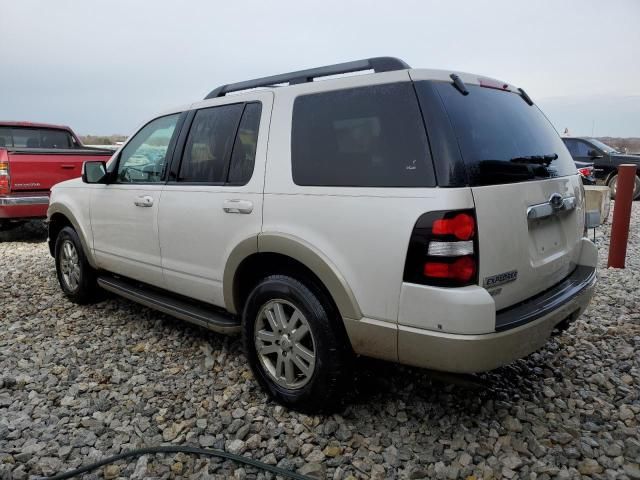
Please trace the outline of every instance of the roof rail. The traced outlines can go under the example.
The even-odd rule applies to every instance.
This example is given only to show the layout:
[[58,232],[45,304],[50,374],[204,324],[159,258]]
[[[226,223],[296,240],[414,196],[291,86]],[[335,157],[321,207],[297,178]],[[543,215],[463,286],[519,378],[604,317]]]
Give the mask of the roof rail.
[[402,60],[394,57],[376,57],[372,58],[359,60],[292,72],[229,84],[221,86],[211,91],[204,100],[223,96],[228,93],[262,87],[266,87],[286,83],[290,85],[309,82],[312,82],[314,78],[348,73],[367,70],[373,70],[377,73],[407,69],[411,67]]

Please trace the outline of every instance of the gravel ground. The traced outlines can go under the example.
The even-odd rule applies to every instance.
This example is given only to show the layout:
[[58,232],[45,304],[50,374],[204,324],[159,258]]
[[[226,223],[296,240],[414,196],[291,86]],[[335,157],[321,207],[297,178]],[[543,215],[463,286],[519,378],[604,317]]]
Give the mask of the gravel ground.
[[[320,478],[346,479],[375,478],[538,478],[640,478],[640,295],[640,203],[635,202],[627,270],[603,270],[591,308],[563,335],[554,337],[543,350],[513,364],[484,375],[460,377],[437,375],[422,370],[369,361],[359,363],[351,405],[338,415],[310,416],[288,411],[267,400],[251,376],[238,339],[215,335],[124,300],[112,297],[94,306],[80,307],[69,303],[60,293],[42,231],[36,223],[0,236],[0,478],[21,479],[77,467],[111,454],[146,445],[170,444],[222,448]],[[225,461],[174,454],[146,457],[100,469],[88,477],[103,478],[273,478],[266,474]],[[601,266],[605,265],[608,229],[598,238]]]

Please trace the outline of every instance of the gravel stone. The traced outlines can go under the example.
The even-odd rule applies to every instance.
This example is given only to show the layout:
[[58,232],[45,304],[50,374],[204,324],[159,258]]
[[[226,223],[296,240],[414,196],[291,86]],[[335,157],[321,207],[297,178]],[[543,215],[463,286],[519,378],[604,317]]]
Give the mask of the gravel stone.
[[236,439],[229,441],[226,446],[227,451],[234,454],[240,454],[244,452],[245,446],[245,442],[241,440],[237,439]]
[[623,465],[623,470],[626,475],[631,479],[635,480],[639,480],[640,478],[640,465],[636,464],[627,464]]
[[210,435],[204,435],[199,437],[199,442],[200,446],[204,448],[208,448],[212,447],[215,443],[216,440],[214,436]]
[[594,459],[586,459],[578,464],[578,470],[581,474],[586,475],[591,475],[603,472],[603,467]]
[[109,480],[110,479],[114,479],[118,477],[120,473],[120,467],[117,465],[113,464],[105,466],[103,474],[105,479]]
[[619,418],[623,421],[629,420],[633,418],[635,416],[632,410],[626,405],[622,405],[619,410]]
[[[60,292],[42,224],[35,221],[0,236],[0,478],[23,479],[58,473],[131,449],[166,443],[220,449],[249,456],[316,478],[342,480],[440,478],[521,478],[531,480],[572,479],[581,477],[639,479],[640,449],[640,202],[634,202],[626,270],[606,269],[609,225],[598,229],[599,279],[591,306],[562,334],[551,338],[544,348],[528,357],[488,373],[464,376],[437,374],[423,370],[363,359],[355,363],[353,389],[344,410],[332,415],[309,415],[285,409],[268,400],[251,374],[239,338],[217,335],[108,294],[95,305],[72,305]],[[273,475],[220,459],[178,454],[174,455],[146,455],[135,460],[122,461],[86,476],[115,478],[274,479]]]
[[503,423],[504,427],[508,430],[512,432],[521,432],[523,431],[523,427],[519,420],[516,418],[509,416],[503,421]]
[[148,455],[143,455],[137,460],[133,474],[132,473],[131,478],[135,480],[139,480],[144,479],[147,475]]
[[319,463],[307,463],[301,467],[298,471],[298,473],[314,478],[321,479],[326,479],[326,469],[324,465]]

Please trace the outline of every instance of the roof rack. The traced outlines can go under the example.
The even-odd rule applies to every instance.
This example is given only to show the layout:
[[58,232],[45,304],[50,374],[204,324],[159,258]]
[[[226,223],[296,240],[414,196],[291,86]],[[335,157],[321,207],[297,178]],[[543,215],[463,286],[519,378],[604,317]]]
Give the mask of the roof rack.
[[289,85],[312,82],[314,78],[343,74],[367,70],[372,70],[376,73],[408,69],[411,67],[402,60],[394,57],[376,57],[372,58],[359,60],[292,72],[229,84],[220,86],[209,93],[204,100],[223,96],[228,93],[251,89],[261,87],[265,87],[288,83]]

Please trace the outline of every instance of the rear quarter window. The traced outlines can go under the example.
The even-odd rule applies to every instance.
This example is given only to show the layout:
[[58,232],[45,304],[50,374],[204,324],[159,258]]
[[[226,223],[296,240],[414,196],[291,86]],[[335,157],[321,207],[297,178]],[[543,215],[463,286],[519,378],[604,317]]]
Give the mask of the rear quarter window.
[[410,82],[363,87],[305,95],[296,98],[293,109],[291,154],[293,180],[297,185],[312,186],[398,187],[425,187],[434,186],[435,182],[426,133],[414,89]]

